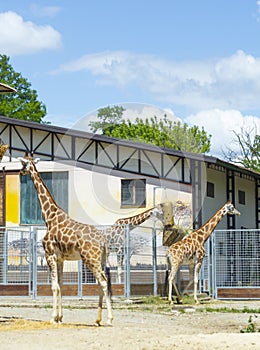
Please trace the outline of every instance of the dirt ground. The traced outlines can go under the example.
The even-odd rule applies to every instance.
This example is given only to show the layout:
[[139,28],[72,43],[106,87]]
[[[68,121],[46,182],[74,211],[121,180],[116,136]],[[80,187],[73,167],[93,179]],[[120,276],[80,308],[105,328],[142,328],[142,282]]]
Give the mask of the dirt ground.
[[154,305],[130,304],[121,300],[114,303],[114,320],[112,328],[105,325],[106,315],[106,310],[104,310],[104,326],[98,327],[94,326],[94,322],[97,312],[95,305],[98,301],[92,300],[64,300],[64,323],[60,325],[50,325],[49,321],[51,313],[51,300],[31,301],[11,300],[5,299],[0,299],[0,350],[15,349],[19,350],[70,349],[76,350],[81,349],[109,349],[122,350],[179,349],[183,350],[244,349],[260,349],[260,333],[240,333],[240,329],[247,328],[249,316],[252,315],[256,327],[260,329],[260,313],[255,317],[253,313],[234,313],[206,311],[205,307],[243,310],[245,308],[259,310],[260,306],[260,301],[250,302],[245,301],[235,302],[212,302],[208,305],[173,307],[167,306],[161,309]]

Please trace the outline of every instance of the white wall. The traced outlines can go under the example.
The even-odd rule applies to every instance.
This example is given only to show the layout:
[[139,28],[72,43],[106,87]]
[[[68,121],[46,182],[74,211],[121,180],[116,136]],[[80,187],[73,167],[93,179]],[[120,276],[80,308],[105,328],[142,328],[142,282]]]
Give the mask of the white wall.
[[[236,217],[236,227],[238,230],[242,226],[249,228],[255,228],[255,182],[235,176],[235,191],[236,209],[240,211],[241,215]],[[207,169],[206,174],[207,177],[205,183],[205,187],[207,181],[214,183],[215,187],[215,197],[213,198],[207,197],[205,192],[203,207],[203,216],[202,220],[204,224],[226,201],[226,173],[218,171],[211,169]],[[244,191],[246,194],[246,201],[245,205],[239,204],[238,199],[238,190]],[[227,220],[225,216],[222,221],[218,224],[217,229],[226,228]]]
[[[91,224],[110,225],[120,218],[132,216],[142,212],[153,206],[153,203],[158,204],[167,201],[174,201],[181,200],[186,203],[191,203],[191,186],[186,186],[185,191],[180,191],[180,187],[177,183],[175,187],[170,183],[171,188],[159,188],[153,189],[158,186],[147,183],[146,188],[146,208],[121,208],[121,178],[135,178],[126,173],[124,177],[119,177],[109,174],[103,174],[95,171],[94,167],[92,171],[76,167],[48,161],[42,161],[37,164],[38,171],[69,171],[69,215],[74,219],[78,221]],[[152,221],[146,221],[145,225],[152,225]],[[163,185],[165,186],[165,181]]]
[[[235,177],[235,181],[236,193],[235,192],[236,200],[236,208],[240,211],[241,215],[237,220],[237,226],[239,229],[242,225],[243,226],[247,228],[255,228],[256,226],[255,213],[255,183],[252,181],[247,180],[239,177]],[[238,203],[238,190],[246,192],[245,193],[245,205],[241,204]]]
[[[206,169],[206,177],[204,180],[204,194],[203,211],[202,222],[203,224],[211,217],[216,213],[219,208],[225,204],[226,200],[226,175],[224,172],[218,171],[211,169]],[[213,183],[214,183],[215,194],[214,198],[207,197],[206,188],[207,181]],[[227,220],[225,216],[215,229],[226,228],[227,224]]]

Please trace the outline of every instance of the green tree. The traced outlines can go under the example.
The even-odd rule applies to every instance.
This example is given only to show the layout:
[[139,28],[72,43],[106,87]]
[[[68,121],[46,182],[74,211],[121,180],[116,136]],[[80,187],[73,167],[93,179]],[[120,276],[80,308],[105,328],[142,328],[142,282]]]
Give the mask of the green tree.
[[246,168],[260,172],[260,136],[258,133],[256,125],[252,127],[242,127],[240,133],[233,131],[235,137],[232,144],[237,145],[236,151],[233,146],[233,148],[227,147],[227,152],[223,152],[224,156],[227,160],[236,164],[241,165]]
[[99,109],[98,112],[97,117],[100,121],[91,121],[89,124],[91,131],[96,132],[99,130],[104,134],[108,134],[115,126],[121,123],[123,119],[122,120],[123,112],[126,110],[121,106],[115,106],[111,107],[110,106]]
[[16,89],[18,91],[15,93],[4,93],[0,94],[0,115],[13,118],[38,122],[42,122],[46,114],[46,106],[42,102],[38,101],[38,98],[36,90],[31,89],[31,84],[19,73],[15,71],[9,62],[9,58],[5,55],[0,55],[0,82],[7,84]]
[[[171,121],[166,114],[163,119],[159,119],[155,116],[149,119],[136,118],[134,122],[130,121],[129,119],[125,120],[122,117],[124,109],[119,107],[115,109],[115,106],[111,110],[108,106],[107,108],[98,110],[98,116],[101,122],[91,122],[90,125],[94,132],[100,129],[104,135],[124,139],[147,143],[166,148],[171,148],[188,152],[201,153],[209,152],[210,148],[210,141],[211,135],[207,135],[206,131],[202,127],[201,131],[198,126],[192,126],[190,127],[185,123]],[[119,112],[115,114],[116,118],[114,120],[114,115],[110,114],[110,112],[115,110]]]

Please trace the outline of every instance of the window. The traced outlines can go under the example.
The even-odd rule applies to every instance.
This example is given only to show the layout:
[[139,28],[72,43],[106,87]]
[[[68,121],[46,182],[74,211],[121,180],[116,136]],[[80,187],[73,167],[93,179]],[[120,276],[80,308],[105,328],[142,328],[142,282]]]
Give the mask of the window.
[[134,179],[128,180],[130,179],[126,180],[121,180],[121,207],[145,207],[146,205],[146,180],[144,179]]
[[211,198],[214,198],[215,197],[214,190],[214,183],[208,182],[207,182],[207,196]]
[[[21,177],[20,204],[20,224],[44,224],[44,222],[36,190],[29,174]],[[68,172],[45,172],[40,174],[44,182],[53,196],[56,202],[64,211],[68,212]]]
[[241,204],[245,205],[245,192],[240,190],[238,190],[238,196],[239,204]]

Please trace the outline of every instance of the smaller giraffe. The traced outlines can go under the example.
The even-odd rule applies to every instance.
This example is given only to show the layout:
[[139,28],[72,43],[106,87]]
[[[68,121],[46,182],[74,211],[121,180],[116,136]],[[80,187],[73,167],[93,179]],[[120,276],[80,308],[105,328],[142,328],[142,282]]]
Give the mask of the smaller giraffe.
[[133,216],[125,218],[121,218],[115,221],[114,225],[129,225],[130,227],[130,231],[135,228],[135,226],[139,225],[141,224],[152,216],[156,214],[158,209],[156,208],[158,207],[152,207],[152,208]]
[[172,286],[173,286],[177,295],[178,302],[181,302],[181,296],[179,292],[175,281],[175,277],[178,270],[184,259],[184,258],[193,259],[195,263],[194,274],[194,299],[196,303],[198,303],[197,292],[198,275],[202,264],[203,259],[205,255],[205,251],[204,244],[210,236],[213,231],[222,218],[227,214],[232,215],[240,215],[239,211],[235,209],[234,205],[229,201],[223,205],[203,226],[189,234],[181,240],[171,245],[166,254],[171,270],[168,279],[168,299],[171,304],[172,302]]
[[108,255],[113,252],[116,253],[117,259],[117,274],[118,282],[120,285],[121,281],[122,268],[124,260],[125,236],[125,231],[126,225],[129,225],[129,231],[132,231],[136,226],[141,224],[147,220],[151,217],[159,215],[160,210],[158,205],[136,215],[129,217],[125,218],[121,218],[115,221],[115,222],[112,226],[101,229],[100,230],[104,236],[106,240],[108,248]]
[[[161,204],[161,220],[163,224],[163,246],[169,247],[173,244],[183,239],[187,234],[191,232],[190,228],[192,215],[190,204],[185,203],[179,200],[174,203],[170,202]],[[189,276],[190,278],[188,283],[183,291],[183,295],[190,287],[193,283],[194,269],[194,260],[184,257],[183,261],[181,265],[187,265],[189,270]],[[167,269],[166,278],[166,282],[168,279],[168,271]],[[167,220],[164,219],[166,216]],[[176,219],[177,225],[175,222]]]

